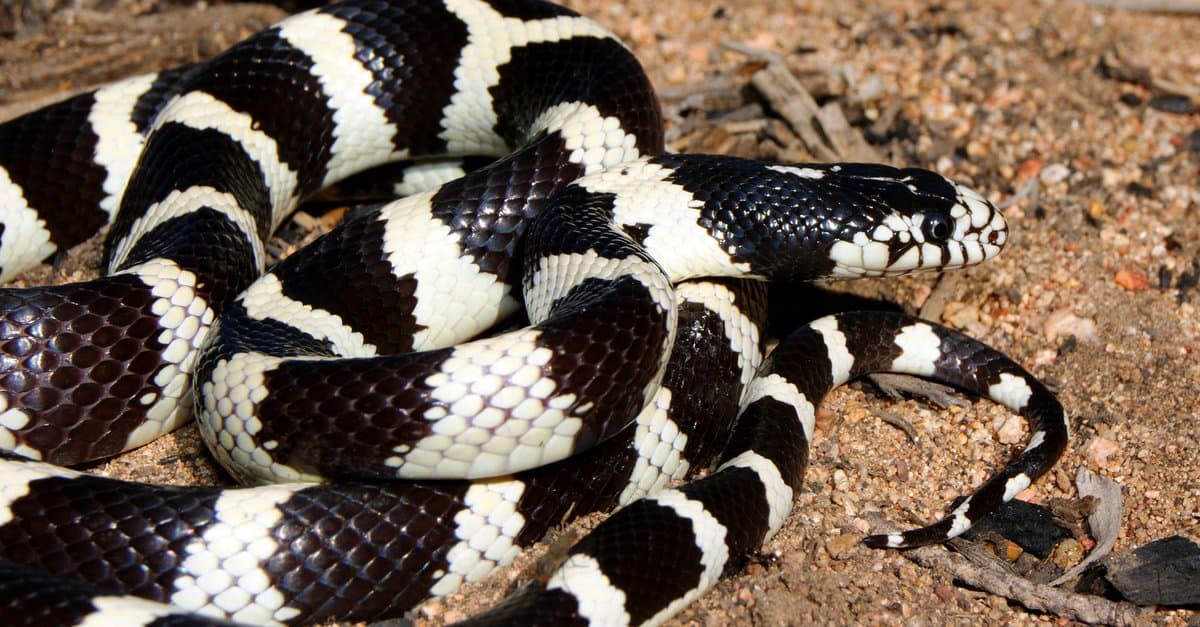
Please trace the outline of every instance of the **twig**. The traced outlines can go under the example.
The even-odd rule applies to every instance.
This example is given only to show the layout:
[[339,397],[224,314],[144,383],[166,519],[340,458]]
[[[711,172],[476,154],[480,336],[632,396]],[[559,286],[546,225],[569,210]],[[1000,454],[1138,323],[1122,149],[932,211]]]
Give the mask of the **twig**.
[[905,394],[921,398],[933,404],[943,408],[958,406],[966,407],[970,404],[960,397],[953,388],[913,376],[893,373],[873,373],[867,376],[883,393],[892,398],[898,400],[903,399]]
[[867,142],[861,133],[850,125],[841,107],[834,101],[821,106],[788,68],[786,63],[778,54],[731,41],[722,41],[721,46],[762,62],[766,65],[751,76],[751,83],[798,135],[809,152],[819,160],[833,160],[874,162],[883,161],[879,152]]
[[885,422],[894,426],[902,430],[908,437],[912,443],[919,444],[919,434],[914,426],[900,416],[887,410],[877,409],[871,413]]
[[918,315],[923,319],[936,321],[941,319],[942,314],[946,306],[952,299],[962,279],[963,273],[952,272],[940,274],[936,284],[922,305]]
[[1104,55],[1101,59],[1101,67],[1106,76],[1113,79],[1137,84],[1160,93],[1186,97],[1192,99],[1200,98],[1200,88],[1167,79],[1154,73],[1147,67],[1135,64],[1127,58],[1127,54],[1120,47]]
[[1087,4],[1117,9],[1138,11],[1193,14],[1200,13],[1200,0],[1081,0]]
[[[1019,202],[1027,196],[1035,193],[1039,187],[1039,179],[1035,176],[1031,176],[1027,182],[1011,197],[997,204],[996,207],[999,210],[1004,210],[1014,205]],[[1034,196],[1035,202],[1036,205],[1036,196]]]
[[923,567],[947,571],[951,576],[965,584],[1014,601],[1032,610],[1047,612],[1070,619],[1090,623],[1133,625],[1146,611],[1129,603],[1113,602],[1098,596],[1084,595],[1030,581],[1022,577],[1006,573],[989,566],[973,564],[964,557],[937,546],[927,546],[904,551],[902,555]]

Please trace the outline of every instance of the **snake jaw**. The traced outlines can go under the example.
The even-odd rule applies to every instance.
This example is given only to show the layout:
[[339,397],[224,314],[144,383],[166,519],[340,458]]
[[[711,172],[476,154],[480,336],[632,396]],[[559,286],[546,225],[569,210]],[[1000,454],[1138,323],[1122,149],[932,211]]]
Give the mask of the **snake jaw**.
[[873,276],[893,276],[925,270],[954,268],[978,264],[999,254],[1008,237],[1006,220],[992,204],[972,189],[951,182],[955,194],[948,208],[934,207],[916,211],[894,210],[876,219],[876,226],[855,232],[852,239],[835,241],[830,250],[830,258],[835,264],[833,274],[844,277]]

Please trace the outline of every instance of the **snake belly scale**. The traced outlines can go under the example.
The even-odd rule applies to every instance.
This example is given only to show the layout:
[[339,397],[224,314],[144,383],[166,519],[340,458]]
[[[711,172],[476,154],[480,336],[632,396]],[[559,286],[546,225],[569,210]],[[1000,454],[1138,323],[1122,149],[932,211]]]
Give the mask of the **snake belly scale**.
[[[659,623],[736,569],[783,525],[803,475],[815,408],[830,389],[866,372],[889,371],[932,377],[1002,403],[1031,421],[1025,450],[940,521],[917,530],[867,537],[869,546],[911,546],[952,538],[1045,472],[1066,448],[1067,426],[1062,408],[1042,384],[1003,355],[955,332],[910,317],[876,312],[842,313],[803,325],[766,355],[764,281],[889,275],[979,263],[999,252],[1008,237],[1004,219],[979,194],[929,171],[862,164],[775,165],[718,156],[664,154],[658,103],[636,59],[606,29],[561,7],[531,0],[347,0],[287,18],[208,62],[114,83],[0,125],[0,270],[6,279],[108,224],[103,278],[69,285],[0,290],[0,449],[0,617],[9,623],[299,623],[386,618],[481,578],[568,517],[624,506],[571,550],[558,570],[473,621],[479,623]],[[258,486],[230,489],[149,486],[92,476],[62,467],[113,455],[148,442],[194,415],[212,453],[234,477]],[[403,199],[355,213],[333,231],[265,272],[265,240],[304,197],[359,172],[399,161],[416,161]],[[492,330],[523,309],[530,326]],[[670,488],[712,462],[718,467],[703,479]],[[474,165],[438,175],[448,157]]]

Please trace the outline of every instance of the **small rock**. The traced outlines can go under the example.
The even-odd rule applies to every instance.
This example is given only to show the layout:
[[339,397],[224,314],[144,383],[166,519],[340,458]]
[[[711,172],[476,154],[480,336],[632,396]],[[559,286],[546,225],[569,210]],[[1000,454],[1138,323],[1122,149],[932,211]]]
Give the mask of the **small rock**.
[[1120,95],[1120,101],[1128,106],[1136,107],[1142,104],[1143,100],[1138,94],[1131,92],[1125,92]]
[[1088,461],[1095,466],[1099,468],[1107,468],[1109,457],[1120,451],[1117,443],[1105,437],[1096,436],[1089,441],[1085,448]]
[[954,301],[947,304],[943,311],[942,318],[949,326],[960,329],[963,329],[980,321],[980,313],[978,307],[974,305]]
[[1006,539],[1003,547],[1004,553],[1003,558],[1009,562],[1015,562],[1024,552],[1021,546],[1011,541]]
[[1036,158],[1032,158],[1026,160],[1020,164],[1017,168],[1015,175],[1018,180],[1027,179],[1038,174],[1044,166],[1044,160]]
[[1187,96],[1170,94],[1166,94],[1152,98],[1149,103],[1150,107],[1163,112],[1183,115],[1193,113],[1197,108]]
[[1083,548],[1078,541],[1073,538],[1068,538],[1060,543],[1055,548],[1052,554],[1051,559],[1056,565],[1065,570],[1077,563],[1083,558],[1084,553]]
[[955,593],[954,588],[946,584],[940,584],[934,587],[935,595],[944,602],[948,602],[954,599]]
[[1042,183],[1048,185],[1064,181],[1071,173],[1070,169],[1065,165],[1060,163],[1055,163],[1047,166],[1041,170],[1039,177]]
[[1015,444],[1021,441],[1023,434],[1022,421],[1016,414],[1008,417],[997,432],[997,438],[1001,444]]
[[1184,149],[1194,153],[1200,153],[1200,129],[1189,132],[1183,142]]
[[1126,289],[1132,291],[1141,291],[1149,288],[1149,281],[1144,273],[1122,270],[1116,273],[1114,279],[1117,284]]
[[837,417],[837,415],[826,407],[822,406],[817,409],[814,420],[814,430],[818,432],[827,431],[829,427],[833,424]]
[[840,492],[844,492],[849,489],[849,481],[845,472],[840,469],[836,469],[833,473],[832,478],[835,489]]
[[855,103],[864,103],[873,101],[883,96],[886,86],[882,78],[876,74],[871,74],[862,81],[855,85],[850,97],[850,102]]
[[441,601],[436,599],[427,602],[420,607],[419,612],[428,618],[435,618],[444,614],[446,610],[446,605]]
[[826,550],[833,559],[838,560],[843,560],[849,557],[859,544],[859,538],[851,534],[840,534],[829,539],[826,543]]
[[1101,185],[1106,188],[1111,188],[1115,187],[1120,183],[1122,176],[1117,170],[1109,168],[1101,168]]
[[974,159],[984,159],[988,154],[988,149],[982,142],[976,141],[969,141],[966,147],[966,151],[969,158]]
[[1064,307],[1054,312],[1048,316],[1043,326],[1043,332],[1048,341],[1052,341],[1060,336],[1069,335],[1085,341],[1094,341],[1098,339],[1096,332],[1096,323],[1091,318],[1082,318],[1075,315],[1070,307]]

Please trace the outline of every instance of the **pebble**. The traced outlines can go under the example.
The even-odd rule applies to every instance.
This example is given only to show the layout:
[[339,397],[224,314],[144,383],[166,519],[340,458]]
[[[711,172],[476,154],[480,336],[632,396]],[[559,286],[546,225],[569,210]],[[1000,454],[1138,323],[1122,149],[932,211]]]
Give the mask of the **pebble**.
[[977,306],[973,304],[968,304],[955,301],[947,304],[943,312],[942,319],[950,326],[956,328],[963,329],[980,322],[980,312]]
[[1144,273],[1124,270],[1120,270],[1115,275],[1114,279],[1117,284],[1126,289],[1132,291],[1141,291],[1149,288],[1149,280]]
[[1006,539],[1003,545],[1004,553],[1003,558],[1009,562],[1015,562],[1020,557],[1023,552],[1023,549],[1015,543]]
[[1032,158],[1021,163],[1017,168],[1015,175],[1018,180],[1027,179],[1038,174],[1044,166],[1044,162],[1042,159]]
[[1068,538],[1057,545],[1051,555],[1051,559],[1056,565],[1065,570],[1077,564],[1083,557],[1084,552],[1081,544],[1073,538]]
[[840,469],[836,469],[832,475],[833,483],[836,490],[840,492],[844,492],[849,489],[849,481],[845,472]]
[[1000,443],[1011,445],[1021,442],[1023,437],[1023,422],[1017,415],[1010,415],[997,432],[997,438]]
[[1071,307],[1063,307],[1050,314],[1043,325],[1043,333],[1048,341],[1052,341],[1061,336],[1073,336],[1080,340],[1092,342],[1098,340],[1095,321],[1090,318],[1083,318],[1075,315]]
[[1089,463],[1096,467],[1103,469],[1107,467],[1109,462],[1109,457],[1120,451],[1119,445],[1113,440],[1100,436],[1096,436],[1091,439],[1086,446],[1086,455]]
[[840,534],[829,539],[826,543],[825,547],[830,557],[836,560],[843,560],[848,558],[859,545],[859,537],[852,534]]
[[1071,173],[1071,170],[1063,164],[1059,163],[1055,163],[1047,166],[1041,170],[1039,177],[1042,183],[1048,185],[1064,181]]

